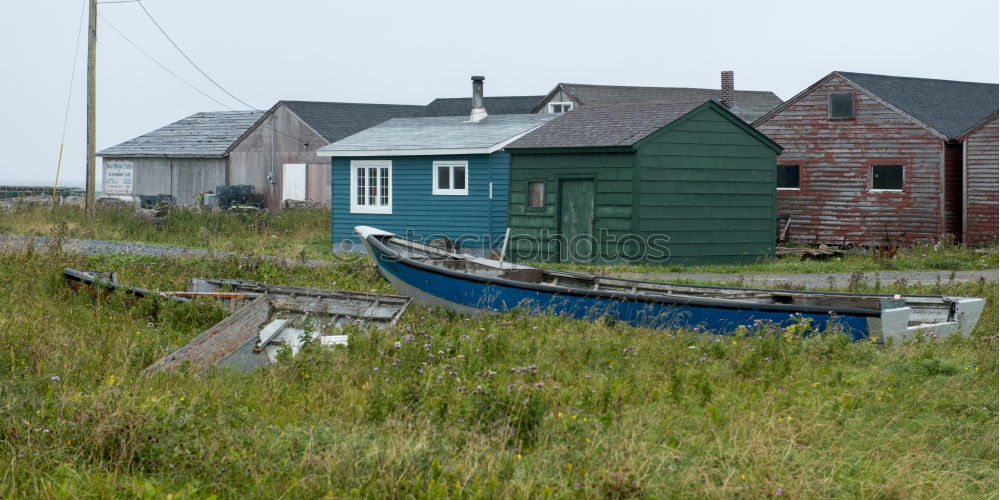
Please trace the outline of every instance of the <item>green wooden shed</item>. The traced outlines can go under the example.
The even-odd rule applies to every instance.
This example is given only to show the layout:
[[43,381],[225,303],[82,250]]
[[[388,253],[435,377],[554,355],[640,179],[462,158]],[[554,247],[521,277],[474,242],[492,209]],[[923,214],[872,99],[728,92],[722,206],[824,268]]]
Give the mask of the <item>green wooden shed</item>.
[[697,103],[637,103],[583,107],[555,119],[506,147],[511,159],[509,194],[510,255],[513,259],[549,262],[699,264],[750,262],[774,258],[775,235],[776,159],[782,148],[715,101]]

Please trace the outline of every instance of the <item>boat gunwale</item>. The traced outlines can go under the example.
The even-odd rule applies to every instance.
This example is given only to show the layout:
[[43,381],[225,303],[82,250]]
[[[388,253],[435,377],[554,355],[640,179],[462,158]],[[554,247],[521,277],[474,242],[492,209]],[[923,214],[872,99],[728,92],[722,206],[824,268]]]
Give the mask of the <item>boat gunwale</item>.
[[[832,306],[834,307],[753,302],[736,299],[678,297],[645,295],[622,292],[565,287],[560,285],[543,285],[497,277],[485,276],[434,266],[406,256],[381,241],[379,236],[401,238],[397,235],[383,235],[369,234],[365,236],[367,242],[392,259],[418,269],[463,280],[547,293],[555,295],[564,295],[591,298],[599,298],[641,303],[649,303],[742,310],[757,310],[767,312],[778,312],[818,314],[833,314],[848,316],[881,317],[883,311],[874,309]],[[624,280],[629,282],[642,283],[669,284],[665,282],[650,282],[639,280]],[[871,297],[871,295],[839,293],[843,296]],[[775,292],[775,290],[742,288],[740,290]],[[597,277],[597,275],[568,272],[582,276]],[[703,288],[725,289],[730,287],[703,286]],[[827,295],[821,292],[804,292],[810,295]],[[451,254],[461,259],[461,254]],[[790,291],[790,293],[804,293],[797,291]]]

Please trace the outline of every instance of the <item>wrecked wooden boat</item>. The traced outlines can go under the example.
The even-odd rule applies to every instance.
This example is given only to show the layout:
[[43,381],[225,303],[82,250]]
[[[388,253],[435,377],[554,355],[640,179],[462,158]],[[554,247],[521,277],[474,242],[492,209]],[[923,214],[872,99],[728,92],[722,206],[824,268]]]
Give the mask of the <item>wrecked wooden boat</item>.
[[281,350],[285,348],[294,356],[306,342],[319,341],[321,345],[347,345],[347,331],[358,331],[371,328],[386,329],[393,327],[412,301],[409,297],[346,291],[272,285],[247,280],[189,279],[188,292],[164,292],[182,298],[212,297],[225,301],[232,314],[179,349],[147,367],[145,371],[172,370],[187,365],[194,369],[204,369],[210,366],[229,367],[245,373],[276,362]]
[[427,304],[463,313],[519,309],[538,314],[549,314],[586,319],[613,318],[638,326],[657,328],[691,328],[718,334],[732,334],[741,326],[751,327],[760,320],[786,326],[807,317],[816,326],[837,325],[856,340],[870,339],[902,341],[919,333],[942,335],[958,332],[967,335],[972,331],[985,304],[984,299],[952,296],[884,295],[794,291],[691,285],[623,279],[584,273],[550,270],[457,253],[406,239],[392,233],[366,226],[356,226],[355,231],[375,260],[382,275],[400,292]]
[[283,349],[293,356],[308,342],[316,341],[323,345],[347,345],[347,333],[373,329],[388,329],[395,325],[412,301],[411,297],[267,284],[253,281],[229,279],[189,279],[187,291],[153,291],[121,284],[112,273],[67,269],[63,273],[74,290],[85,284],[107,292],[117,291],[139,297],[155,296],[184,302],[199,298],[209,298],[221,301],[230,315],[177,350],[147,367],[144,371],[174,370],[185,366],[189,369],[202,370],[212,366],[229,367],[242,372],[249,372],[276,362]]
[[[69,287],[74,290],[79,290],[86,286],[86,290],[93,296],[104,295],[114,292],[120,292],[135,298],[143,298],[151,296],[167,296],[161,293],[138,287],[125,285],[118,282],[117,275],[113,272],[106,272],[87,270],[78,270],[70,268],[64,268],[63,275]],[[171,297],[180,302],[186,302],[191,299],[183,297]]]

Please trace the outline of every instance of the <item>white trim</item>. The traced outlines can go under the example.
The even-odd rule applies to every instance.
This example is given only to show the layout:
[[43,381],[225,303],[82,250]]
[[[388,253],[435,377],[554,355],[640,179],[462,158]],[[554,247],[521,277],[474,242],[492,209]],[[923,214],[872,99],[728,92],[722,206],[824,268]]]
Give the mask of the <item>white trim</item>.
[[[559,102],[551,102],[547,103],[547,113],[562,113],[574,110],[574,103],[570,101],[561,101]],[[556,112],[553,108],[557,105],[568,105],[569,107],[564,111]]]
[[[392,188],[392,162],[389,160],[352,160],[350,163],[350,183],[349,187],[350,213],[375,214],[392,214],[392,201],[393,197]],[[356,172],[358,168],[379,168],[388,168],[386,180],[388,184],[387,189],[388,195],[386,205],[376,205],[358,204],[357,193],[358,181]],[[379,183],[378,188],[381,188],[382,176],[378,175]]]
[[883,192],[894,193],[901,193],[905,191],[902,189],[874,189],[874,188],[869,190],[869,192],[873,192],[878,193]]
[[779,191],[799,191],[802,189],[800,188],[799,188],[779,187],[775,188]]
[[[467,196],[469,193],[469,172],[468,161],[432,161],[432,195]],[[454,189],[454,172],[456,167],[464,169],[465,173],[465,187],[462,189]],[[452,187],[445,189],[439,188],[439,176],[438,172],[440,167],[447,167],[449,172],[449,181],[448,185]]]

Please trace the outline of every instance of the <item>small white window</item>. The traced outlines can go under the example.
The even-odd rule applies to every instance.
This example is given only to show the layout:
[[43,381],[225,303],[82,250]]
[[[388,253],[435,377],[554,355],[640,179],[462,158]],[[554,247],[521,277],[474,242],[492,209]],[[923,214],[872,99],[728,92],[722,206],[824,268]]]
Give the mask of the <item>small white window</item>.
[[562,113],[570,111],[573,109],[573,102],[553,102],[548,104],[548,113]]
[[432,195],[468,195],[468,163],[465,161],[435,161],[433,164],[433,176]]
[[351,162],[351,174],[350,178],[351,192],[351,202],[350,209],[351,213],[385,214],[392,214],[392,195],[391,188],[392,166],[391,161],[355,160]]

